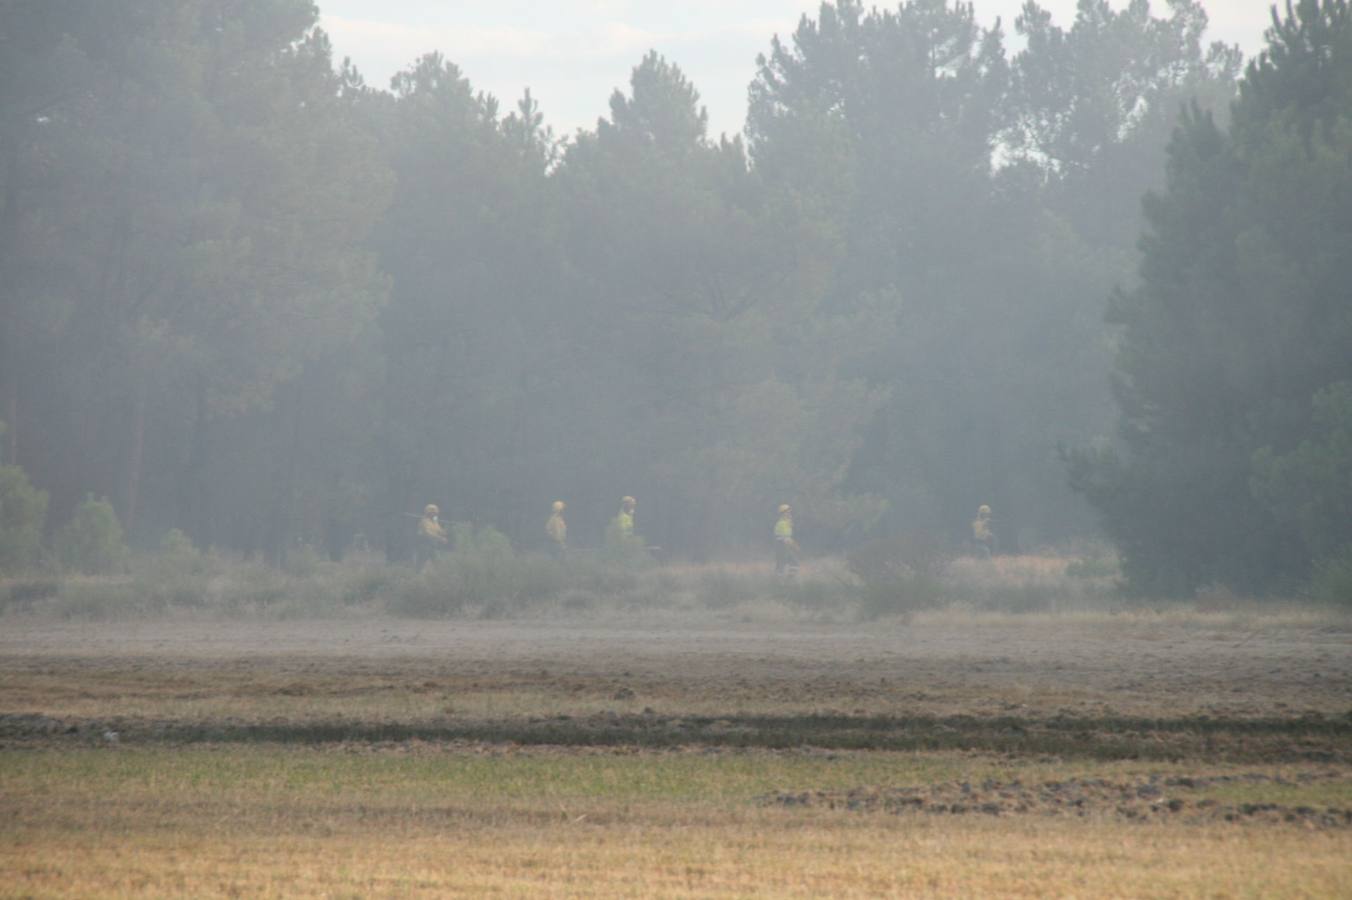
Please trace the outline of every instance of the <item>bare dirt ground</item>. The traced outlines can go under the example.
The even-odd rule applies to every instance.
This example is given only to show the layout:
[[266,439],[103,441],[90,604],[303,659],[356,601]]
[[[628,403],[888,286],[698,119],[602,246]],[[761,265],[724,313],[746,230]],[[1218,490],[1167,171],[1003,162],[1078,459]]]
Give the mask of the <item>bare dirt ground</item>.
[[1152,617],[985,619],[937,616],[928,621],[862,626],[628,620],[616,623],[341,621],[336,622],[68,624],[8,622],[0,641],[0,741],[71,739],[112,731],[127,741],[207,741],[468,740],[575,746],[601,745],[770,747],[820,746],[844,749],[961,749],[1121,758],[1346,761],[1352,757],[1352,639],[1337,626]]
[[373,712],[385,706],[392,712],[483,712],[484,695],[516,695],[520,707],[503,706],[502,713],[606,709],[625,711],[809,713],[860,715],[1086,715],[1251,717],[1342,716],[1352,713],[1352,632],[1336,627],[1123,616],[1118,619],[1064,617],[943,618],[906,624],[822,625],[671,621],[599,623],[370,620],[268,623],[160,622],[74,624],[7,620],[0,627],[0,711],[68,713],[124,707],[130,713],[146,703],[171,714],[272,697],[301,717],[331,698],[353,703],[374,695]]

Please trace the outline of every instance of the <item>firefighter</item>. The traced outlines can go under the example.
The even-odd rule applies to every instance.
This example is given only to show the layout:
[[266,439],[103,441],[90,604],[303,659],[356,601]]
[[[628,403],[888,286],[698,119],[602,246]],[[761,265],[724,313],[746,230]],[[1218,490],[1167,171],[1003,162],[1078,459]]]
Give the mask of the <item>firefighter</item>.
[[993,554],[995,541],[993,529],[992,514],[990,506],[983,504],[978,509],[977,516],[972,523],[972,536],[979,555],[989,559]]
[[428,503],[418,525],[418,538],[416,550],[416,563],[419,570],[429,561],[435,558],[439,551],[447,546],[448,541],[445,531],[439,521],[439,509],[436,504]]
[[643,539],[635,533],[635,518],[636,500],[631,496],[626,496],[621,499],[620,510],[606,526],[604,538],[604,553],[612,562],[637,563],[647,555]]
[[780,575],[796,573],[798,568],[798,545],[794,539],[793,531],[792,508],[787,504],[781,504],[778,509],[778,518],[773,529],[775,545],[775,574]]
[[555,500],[552,507],[552,513],[546,523],[545,530],[551,542],[551,552],[557,558],[562,558],[567,548],[567,526],[563,514],[566,504],[561,500]]
[[634,519],[636,506],[636,499],[631,496],[624,496],[621,502],[621,509],[613,521],[619,536],[625,539],[633,538],[635,533],[635,523]]

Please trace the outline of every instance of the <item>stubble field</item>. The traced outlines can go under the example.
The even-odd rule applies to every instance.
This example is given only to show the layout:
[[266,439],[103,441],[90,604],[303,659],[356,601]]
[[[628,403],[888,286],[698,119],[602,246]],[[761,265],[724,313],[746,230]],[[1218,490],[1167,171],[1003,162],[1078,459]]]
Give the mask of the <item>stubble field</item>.
[[542,895],[607,896],[1352,896],[1352,631],[1347,620],[1319,613],[1237,614],[1187,612],[1044,615],[919,614],[907,621],[837,624],[643,615],[507,622],[359,619],[325,622],[166,622],[70,623],[12,618],[0,624],[0,893],[9,896],[275,896]]

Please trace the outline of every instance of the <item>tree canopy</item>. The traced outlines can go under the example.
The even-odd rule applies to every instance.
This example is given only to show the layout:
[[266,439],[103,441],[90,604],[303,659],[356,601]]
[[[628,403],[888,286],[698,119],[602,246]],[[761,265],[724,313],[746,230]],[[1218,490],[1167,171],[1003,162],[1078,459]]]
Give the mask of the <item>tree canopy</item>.
[[1121,448],[1078,457],[1076,479],[1125,553],[1128,575],[1139,590],[1181,592],[1212,582],[1255,591],[1282,588],[1305,578],[1313,562],[1352,543],[1352,521],[1337,512],[1348,508],[1348,457],[1336,458],[1344,450],[1345,384],[1352,375],[1352,218],[1352,177],[1347,164],[1352,145],[1352,20],[1344,0],[1307,0],[1274,17],[1268,48],[1244,73],[1228,132],[1197,108],[1183,118],[1168,148],[1167,186],[1147,199],[1139,285],[1115,296],[1111,317],[1122,329],[1116,366],[1116,393],[1121,410]]

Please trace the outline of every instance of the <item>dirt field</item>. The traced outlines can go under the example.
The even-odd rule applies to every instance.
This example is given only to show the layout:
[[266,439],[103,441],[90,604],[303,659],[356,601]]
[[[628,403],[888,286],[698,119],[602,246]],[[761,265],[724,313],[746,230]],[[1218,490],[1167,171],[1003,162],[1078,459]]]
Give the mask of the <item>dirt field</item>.
[[6,619],[0,625],[0,895],[176,894],[377,895],[467,893],[644,896],[916,895],[1335,896],[1352,894],[1352,634],[1346,622],[1321,616],[1168,615],[968,616],[938,613],[907,622],[837,625],[624,617],[612,622],[417,622],[381,619],[315,623],[164,622],[78,624]]
[[1131,716],[1249,718],[1342,717],[1352,712],[1352,633],[1333,624],[1142,615],[1111,617],[936,617],[908,624],[820,625],[626,620],[610,626],[593,623],[352,621],[309,623],[191,623],[55,624],[8,620],[0,633],[0,710],[60,716],[141,715],[183,720],[221,716],[315,720],[342,713],[399,721],[654,710],[669,715],[775,714],[1078,717]]

